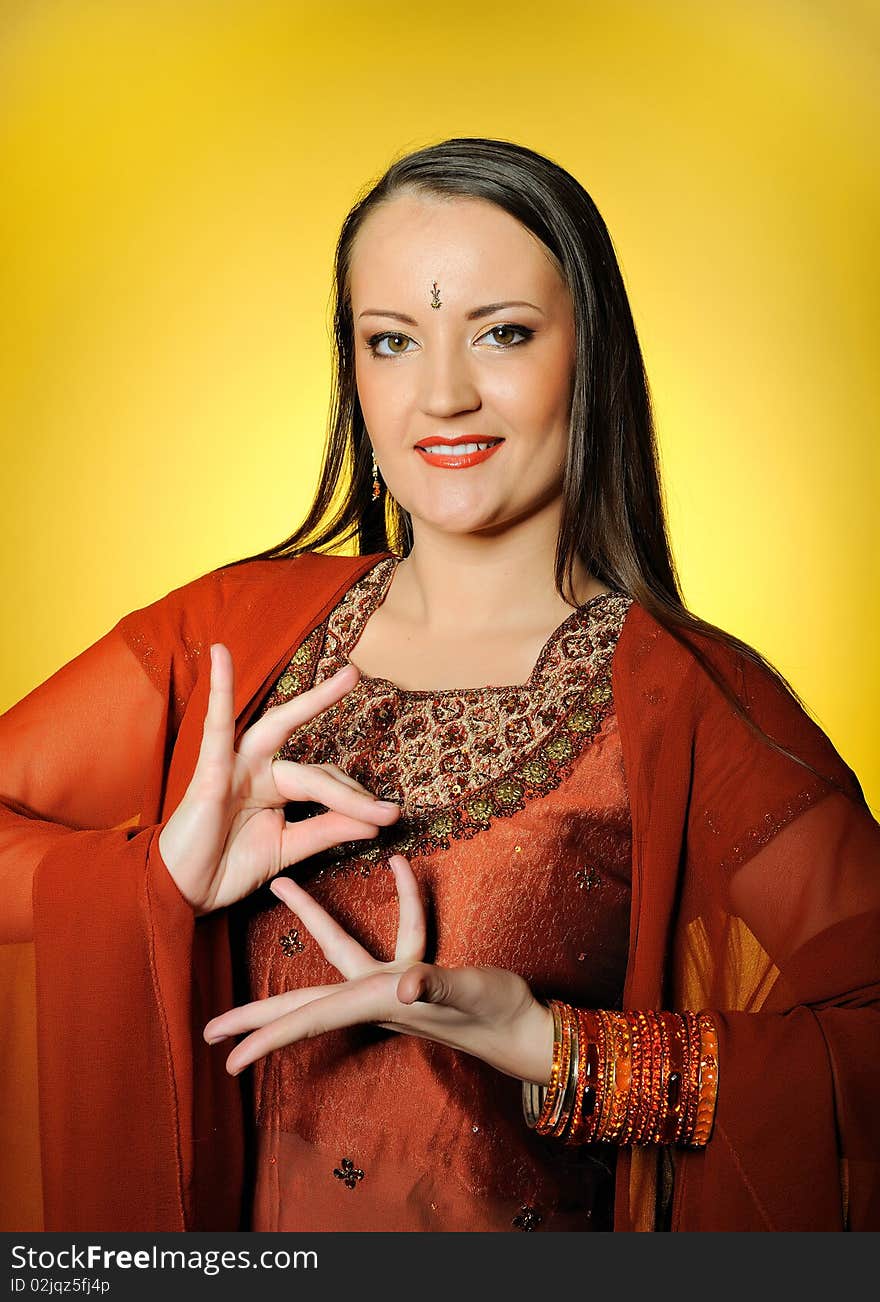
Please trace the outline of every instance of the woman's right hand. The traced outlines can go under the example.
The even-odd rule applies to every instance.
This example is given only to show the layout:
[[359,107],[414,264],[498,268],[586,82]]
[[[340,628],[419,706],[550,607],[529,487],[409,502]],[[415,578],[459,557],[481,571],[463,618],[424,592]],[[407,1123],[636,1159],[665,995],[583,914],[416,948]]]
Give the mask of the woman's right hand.
[[[363,786],[333,764],[304,764],[272,758],[296,730],[342,698],[359,680],[358,668],[351,664],[320,684],[265,712],[242,736],[237,753],[234,748],[233,663],[229,649],[220,642],[212,645],[210,690],[202,742],[193,777],[180,803],[158,836],[161,856],[182,895],[200,915],[235,903],[276,876],[283,868],[346,840],[376,838],[380,826],[391,825],[400,815],[398,804],[377,801]],[[284,804],[294,801],[318,802],[329,811],[291,824],[285,820]]]

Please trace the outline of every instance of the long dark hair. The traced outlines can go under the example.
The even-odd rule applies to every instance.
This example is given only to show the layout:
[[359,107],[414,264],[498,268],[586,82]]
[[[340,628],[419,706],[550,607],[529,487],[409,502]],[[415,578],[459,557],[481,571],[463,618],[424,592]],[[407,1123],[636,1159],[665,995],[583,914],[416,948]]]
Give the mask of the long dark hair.
[[577,354],[563,490],[564,504],[555,560],[555,587],[569,604],[575,558],[610,589],[632,596],[674,637],[692,652],[746,725],[772,747],[850,796],[851,792],[770,737],[750,717],[737,697],[688,632],[722,642],[770,673],[805,710],[805,704],[788,680],[755,648],[685,609],[669,540],[660,480],[656,435],[647,376],[627,294],[610,234],[591,196],[568,171],[541,154],[506,140],[476,137],[451,138],[400,157],[360,197],[345,218],[336,247],[334,300],[334,373],[329,431],[319,483],[306,519],[287,539],[265,550],[229,563],[292,557],[307,551],[337,551],[356,540],[357,556],[387,551],[408,556],[413,540],[410,515],[382,486],[379,498],[373,501],[371,448],[356,388],[350,274],[353,245],[365,218],[380,205],[403,194],[484,199],[511,214],[544,244],[569,288],[573,300]]

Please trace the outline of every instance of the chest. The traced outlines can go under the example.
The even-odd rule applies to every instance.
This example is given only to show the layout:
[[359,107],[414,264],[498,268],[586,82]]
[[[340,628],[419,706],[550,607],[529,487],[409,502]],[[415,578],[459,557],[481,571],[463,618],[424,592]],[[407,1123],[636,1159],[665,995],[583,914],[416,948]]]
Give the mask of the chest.
[[372,613],[349,652],[349,657],[363,674],[389,680],[405,690],[423,691],[523,684],[529,679],[551,629],[499,634],[488,631],[469,636],[454,628],[445,633],[427,633],[402,622],[380,607]]

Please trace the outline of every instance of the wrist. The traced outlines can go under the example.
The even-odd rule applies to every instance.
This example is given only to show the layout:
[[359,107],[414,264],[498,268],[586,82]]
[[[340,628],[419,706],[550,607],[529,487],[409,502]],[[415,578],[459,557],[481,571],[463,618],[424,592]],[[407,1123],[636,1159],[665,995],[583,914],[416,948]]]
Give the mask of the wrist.
[[554,1030],[553,1016],[550,1008],[545,1004],[535,999],[525,1015],[522,1038],[522,1050],[521,1054],[522,1070],[518,1074],[523,1080],[546,1086],[550,1081],[553,1058]]

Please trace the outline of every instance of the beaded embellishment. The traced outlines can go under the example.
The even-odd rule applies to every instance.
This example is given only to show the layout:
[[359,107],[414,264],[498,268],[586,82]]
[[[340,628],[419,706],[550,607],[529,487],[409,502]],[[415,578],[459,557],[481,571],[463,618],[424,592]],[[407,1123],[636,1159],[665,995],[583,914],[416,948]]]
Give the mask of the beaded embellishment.
[[[451,840],[471,838],[497,820],[524,808],[526,801],[555,789],[571,771],[580,753],[595,738],[613,707],[610,661],[632,599],[622,593],[603,593],[576,608],[547,639],[526,684],[428,691],[403,689],[384,679],[364,675],[344,698],[301,729],[276,753],[276,758],[306,763],[335,763],[381,799],[398,801],[402,818],[367,845],[362,841],[343,843],[315,856],[316,878],[336,873],[370,875],[371,866],[398,851],[408,856],[448,847]],[[264,704],[268,709],[328,678],[347,663],[348,652],[386,592],[398,561],[392,557],[378,563],[350,588],[324,622],[298,648]]]
[[522,1232],[534,1232],[542,1222],[543,1218],[537,1212],[534,1208],[526,1205],[522,1205],[519,1212],[513,1219],[512,1223],[514,1227]]
[[335,1178],[341,1180],[344,1185],[350,1189],[356,1188],[359,1181],[363,1180],[365,1175],[364,1171],[359,1168],[355,1167],[353,1161],[347,1157],[343,1157],[340,1164],[341,1168],[334,1168],[333,1174]]

